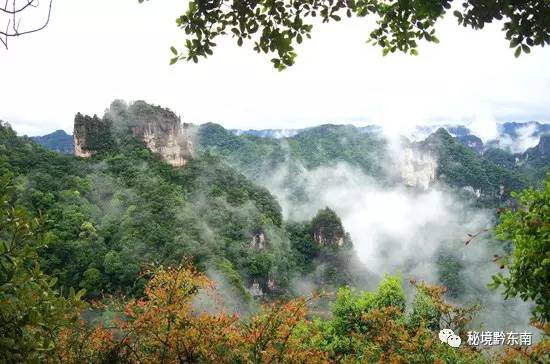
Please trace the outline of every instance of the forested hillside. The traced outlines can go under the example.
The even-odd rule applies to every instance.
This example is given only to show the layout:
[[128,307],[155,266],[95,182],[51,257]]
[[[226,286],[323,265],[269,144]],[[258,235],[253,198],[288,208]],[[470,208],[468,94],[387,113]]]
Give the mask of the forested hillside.
[[528,186],[542,186],[546,173],[550,171],[550,154],[545,148],[549,136],[543,135],[540,139],[539,145],[519,154],[513,154],[506,150],[491,148],[481,154],[476,152],[476,147],[468,147],[464,138],[454,137],[442,127],[422,141],[412,142],[404,138],[398,141],[397,145],[380,134],[366,131],[352,126],[336,125],[327,125],[306,129],[294,136],[282,138],[264,138],[252,135],[236,135],[216,124],[204,124],[199,127],[198,134],[199,145],[202,150],[223,156],[225,160],[247,176],[267,185],[276,171],[286,179],[285,184],[299,196],[300,183],[299,176],[301,169],[311,170],[323,166],[333,166],[339,163],[345,163],[357,167],[370,176],[386,183],[402,183],[403,177],[399,171],[408,167],[395,162],[405,153],[410,152],[414,157],[405,164],[418,164],[426,155],[434,159],[435,167],[429,185],[441,182],[451,187],[473,191],[481,205],[496,207],[507,200],[511,192],[523,189]]
[[[16,200],[35,215],[44,214],[49,216],[45,228],[49,231],[51,242],[42,254],[43,266],[46,272],[58,277],[61,288],[76,287],[86,288],[87,297],[98,297],[102,293],[140,294],[144,281],[139,279],[140,270],[147,264],[176,264],[187,256],[200,270],[217,272],[232,285],[239,297],[250,298],[249,288],[256,286],[253,295],[284,296],[292,293],[291,281],[294,277],[314,270],[313,261],[328,261],[344,278],[328,275],[319,278],[319,284],[349,283],[344,264],[338,265],[337,258],[340,254],[348,256],[353,243],[347,238],[346,249],[330,242],[321,244],[315,241],[314,230],[308,222],[293,224],[289,233],[282,219],[281,208],[275,199],[265,188],[257,186],[216,157],[207,153],[193,159],[183,168],[172,168],[131,135],[113,132],[114,142],[99,150],[89,159],[50,152],[24,138],[17,137],[9,127],[2,126],[1,143],[3,150],[1,161],[2,173],[13,177],[17,187]],[[338,238],[344,238],[343,228],[337,219]],[[87,119],[77,115],[77,123]],[[335,255],[330,260],[322,254]],[[330,225],[326,234],[336,228]]]
[[31,138],[33,141],[43,146],[47,149],[59,152],[65,154],[74,154],[74,145],[73,136],[68,134],[63,130],[58,130],[47,135],[34,137]]
[[[324,125],[278,139],[235,134],[216,124],[186,125],[171,110],[140,101],[129,105],[117,99],[102,116],[75,115],[75,155],[53,152],[25,137],[20,137],[7,125],[0,125],[0,169],[3,206],[0,237],[0,300],[17,296],[2,312],[7,329],[1,332],[10,339],[0,342],[1,360],[42,360],[74,362],[309,362],[371,362],[376,361],[485,363],[531,356],[544,359],[545,340],[523,353],[485,353],[473,347],[452,348],[436,339],[439,329],[451,327],[465,340],[466,331],[490,325],[510,329],[527,327],[531,312],[544,323],[548,309],[539,284],[526,284],[498,273],[498,265],[508,266],[511,246],[504,228],[492,233],[503,207],[529,203],[527,197],[518,198],[511,192],[543,184],[543,172],[549,168],[547,137],[516,159],[498,148],[479,153],[441,128],[422,141],[394,140],[350,126]],[[494,275],[496,286],[504,285],[509,295],[530,301],[506,300],[486,287]],[[547,236],[547,217],[542,206],[537,226],[539,236]],[[523,225],[515,225],[512,209],[505,215],[506,224],[519,231]],[[32,335],[49,338],[33,342]],[[526,194],[544,200],[546,195]]]

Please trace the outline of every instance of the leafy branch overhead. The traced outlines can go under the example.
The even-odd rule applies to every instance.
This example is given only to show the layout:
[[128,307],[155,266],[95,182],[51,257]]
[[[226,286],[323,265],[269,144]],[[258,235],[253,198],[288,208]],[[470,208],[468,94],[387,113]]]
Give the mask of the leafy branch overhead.
[[[173,57],[170,64],[183,60],[198,62],[198,58],[212,56],[216,38],[220,36],[232,36],[240,47],[246,41],[253,42],[255,52],[276,55],[271,61],[277,69],[281,70],[294,64],[296,56],[295,46],[311,36],[313,18],[318,17],[324,23],[341,21],[344,17],[372,17],[376,19],[376,27],[368,36],[368,43],[382,47],[383,55],[399,51],[417,56],[418,41],[439,42],[435,31],[435,25],[451,8],[453,0],[196,0],[190,1],[187,11],[176,19],[177,26],[185,31],[187,38],[185,42],[185,51],[181,52],[172,46]],[[532,46],[543,46],[550,43],[550,0],[469,0],[464,2],[452,12],[461,26],[480,29],[494,20],[504,20],[503,32],[518,57],[522,52],[529,53]]]

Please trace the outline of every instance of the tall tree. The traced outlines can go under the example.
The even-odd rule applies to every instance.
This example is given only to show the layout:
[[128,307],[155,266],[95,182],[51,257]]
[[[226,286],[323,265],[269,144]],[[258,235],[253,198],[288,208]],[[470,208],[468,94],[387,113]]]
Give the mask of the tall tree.
[[512,195],[518,199],[519,204],[516,208],[506,211],[501,217],[501,221],[497,228],[497,235],[500,239],[511,241],[512,251],[508,256],[501,258],[502,267],[508,268],[509,272],[506,276],[502,273],[495,276],[493,283],[496,287],[503,286],[506,298],[518,296],[524,300],[533,300],[536,304],[534,318],[543,323],[550,323],[550,175],[549,173],[545,190],[528,189],[519,194]]
[[72,290],[68,299],[61,296],[54,288],[56,279],[44,274],[40,269],[38,251],[47,241],[47,236],[42,230],[38,220],[30,218],[25,209],[14,205],[12,194],[14,189],[9,175],[4,175],[0,180],[0,363],[29,362],[43,362],[53,355],[56,344],[57,335],[61,328],[75,320],[83,291],[76,293]]

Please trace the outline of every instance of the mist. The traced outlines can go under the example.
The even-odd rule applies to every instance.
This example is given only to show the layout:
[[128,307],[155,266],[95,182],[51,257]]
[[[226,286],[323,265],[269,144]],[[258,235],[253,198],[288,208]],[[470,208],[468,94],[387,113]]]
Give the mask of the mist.
[[501,149],[508,150],[514,153],[521,153],[535,146],[539,143],[540,137],[537,133],[538,129],[537,124],[533,123],[529,123],[522,127],[517,130],[517,136],[514,138],[508,135],[502,135],[498,140],[498,144]]
[[[461,305],[482,304],[482,309],[474,323],[489,330],[522,330],[535,331],[529,324],[531,304],[516,299],[504,300],[500,291],[494,291],[488,288],[492,275],[498,272],[499,268],[492,260],[494,254],[503,254],[503,243],[495,240],[491,232],[496,223],[493,211],[474,208],[473,202],[460,197],[458,192],[444,185],[432,184],[430,188],[408,187],[400,183],[390,185],[365,174],[362,170],[344,163],[312,169],[282,167],[260,181],[278,198],[286,219],[297,221],[309,220],[320,209],[327,206],[336,211],[342,220],[345,230],[350,233],[358,258],[366,268],[380,279],[386,274],[398,274],[406,283],[411,279],[422,280],[428,283],[445,285],[440,259],[443,254],[461,267],[457,275],[460,291],[457,295],[449,294],[448,300]],[[291,177],[297,188],[306,197],[298,201],[286,183],[290,177],[288,173],[298,170],[298,174]],[[485,231],[469,245],[464,244],[470,234]],[[306,278],[293,283],[299,287],[310,287]],[[397,161],[390,166],[398,170],[401,164]],[[375,287],[378,282],[369,282],[368,289]],[[410,287],[404,283],[407,293],[412,294]]]

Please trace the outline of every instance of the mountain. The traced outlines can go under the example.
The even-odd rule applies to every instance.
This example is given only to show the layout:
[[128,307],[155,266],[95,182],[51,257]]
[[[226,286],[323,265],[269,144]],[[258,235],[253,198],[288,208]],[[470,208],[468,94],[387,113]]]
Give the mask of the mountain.
[[[454,137],[444,128],[440,128],[423,140],[416,142],[402,139],[399,146],[390,145],[382,135],[375,133],[362,133],[355,126],[329,124],[307,129],[291,137],[275,139],[246,135],[236,135],[216,124],[205,124],[198,127],[197,138],[200,149],[220,156],[242,173],[268,187],[274,179],[285,179],[284,185],[295,190],[290,194],[296,199],[300,194],[300,174],[302,169],[311,170],[323,166],[333,166],[339,163],[345,163],[359,168],[368,175],[390,184],[400,183],[425,189],[436,183],[444,183],[454,188],[472,190],[483,203],[497,204],[506,200],[512,191],[520,190],[528,185],[535,185],[543,180],[550,165],[550,158],[536,148],[518,156],[522,165],[497,163],[494,159],[495,153],[490,149],[486,157],[483,153],[483,144],[481,140],[461,129],[462,136]],[[499,153],[509,153],[499,149]],[[535,169],[541,173],[532,173]]]
[[532,181],[542,181],[550,171],[550,134],[540,136],[538,144],[521,153],[513,153],[508,150],[499,149],[494,147],[488,149],[483,153],[483,157],[502,167],[522,174],[528,177]]
[[436,156],[437,164],[437,179],[455,187],[471,189],[478,191],[478,195],[489,201],[505,200],[512,191],[517,191],[526,187],[529,183],[527,176],[516,170],[507,169],[478,154],[470,148],[463,145],[458,138],[453,138],[445,129],[441,128],[425,140],[415,145],[422,150],[429,152]]
[[[485,142],[472,130],[463,125],[441,125],[417,126],[412,134],[407,136],[416,141],[423,140],[438,129],[443,128],[465,145],[481,154],[490,149],[501,149],[513,153],[522,153],[536,145],[541,136],[550,133],[550,124],[545,124],[534,121],[528,122],[510,122],[497,125],[496,129],[497,137]],[[322,126],[297,129],[265,129],[257,130],[251,129],[245,130],[233,129],[227,130],[236,136],[249,136],[267,139],[285,139],[295,137],[302,133],[314,130]],[[65,153],[71,153],[70,145],[73,145],[72,137],[60,130],[41,137],[31,137],[37,142],[52,150]],[[376,125],[353,128],[356,133],[382,135],[383,127]],[[178,118],[174,113],[173,118]],[[141,104],[137,101],[136,105]]]
[[[543,135],[537,146],[517,155],[502,149],[481,147],[481,141],[462,128],[453,129],[460,136],[454,136],[445,128],[439,128],[420,141],[388,140],[374,128],[327,124],[307,129],[288,137],[269,138],[231,131],[212,123],[200,125],[185,124],[169,109],[140,101],[130,104],[115,100],[103,117],[76,114],[75,119],[76,156],[64,156],[33,146],[31,154],[22,146],[9,149],[9,171],[25,178],[30,187],[21,198],[35,211],[43,209],[59,217],[55,231],[61,242],[48,248],[48,271],[57,273],[67,285],[80,284],[81,276],[100,276],[90,286],[109,291],[124,290],[130,293],[138,291],[140,287],[128,288],[139,267],[148,262],[173,262],[189,252],[199,267],[230,278],[232,287],[242,296],[266,297],[283,295],[293,291],[292,281],[297,274],[309,277],[315,286],[336,285],[351,282],[361,285],[370,274],[360,263],[349,265],[350,261],[357,261],[351,237],[347,236],[342,223],[317,201],[326,181],[345,184],[350,175],[340,173],[342,165],[355,171],[351,177],[365,176],[367,185],[373,183],[389,190],[405,187],[418,192],[444,188],[479,207],[498,207],[509,202],[511,192],[530,186],[540,186],[550,166],[547,137]],[[98,248],[82,259],[70,245],[81,236],[92,236]],[[121,262],[113,272],[106,259]],[[332,221],[324,227],[315,227],[315,221]],[[18,143],[29,144],[30,140],[12,137]],[[335,233],[336,238],[325,238],[327,229]],[[91,233],[81,229],[89,222],[93,228]],[[70,209],[78,218],[64,216]],[[319,272],[332,272],[330,277]]]
[[502,135],[507,135],[516,138],[520,136],[525,133],[525,129],[531,129],[531,134],[535,136],[541,136],[539,135],[550,133],[550,124],[545,124],[534,121],[519,123],[521,122],[508,122],[504,123],[499,126],[499,130]]
[[128,105],[123,101],[115,100],[105,114],[103,118],[84,116],[78,113],[75,118],[74,130],[75,140],[75,152],[76,156],[88,157],[102,150],[107,150],[116,146],[115,133],[133,136],[144,142],[148,149],[162,156],[163,160],[171,165],[180,167],[185,165],[194,153],[194,147],[191,140],[190,124],[182,124],[180,118],[170,110],[159,106],[150,105],[142,101],[138,101]]
[[43,136],[31,137],[32,140],[37,143],[48,149],[61,153],[66,154],[70,154],[74,153],[74,143],[73,136],[68,134],[63,130],[58,130],[54,132]]
[[[435,305],[448,312],[474,312],[468,305],[481,304],[490,314],[467,326],[474,329],[491,321],[504,330],[524,330],[530,308],[487,291],[487,280],[500,271],[490,260],[509,251],[509,245],[484,232],[493,227],[497,218],[495,209],[512,201],[510,191],[536,185],[549,165],[550,139],[542,134],[537,145],[518,155],[502,149],[473,150],[478,140],[465,130],[456,130],[457,136],[440,127],[421,140],[387,139],[374,129],[332,124],[321,125],[288,137],[268,138],[246,134],[239,135],[216,124],[186,125],[169,109],[139,101],[129,104],[115,100],[102,116],[76,114],[74,122],[75,155],[52,152],[27,137],[20,137],[7,125],[0,123],[0,172],[5,206],[2,222],[16,231],[14,239],[4,231],[0,238],[25,244],[23,251],[37,250],[20,268],[38,274],[38,264],[49,276],[46,283],[60,293],[46,291],[22,274],[16,278],[38,288],[28,299],[45,297],[48,310],[52,295],[79,296],[98,303],[74,314],[84,320],[70,332],[63,331],[60,342],[75,341],[77,353],[84,351],[81,344],[92,334],[93,345],[126,330],[136,330],[135,342],[148,335],[155,346],[159,336],[154,328],[167,327],[173,318],[190,330],[185,337],[195,340],[199,328],[209,352],[212,332],[234,348],[237,326],[248,339],[256,332],[283,332],[277,349],[292,343],[302,353],[305,341],[298,342],[288,334],[310,332],[311,341],[337,362],[346,355],[350,344],[365,349],[365,338],[354,335],[361,331],[378,338],[383,328],[388,338],[400,326],[399,337],[412,337],[418,325],[427,338],[438,337],[440,313]],[[111,346],[88,362],[117,360]],[[435,348],[456,362],[457,352],[438,344]],[[454,308],[443,301],[444,290],[460,307]],[[397,274],[411,281],[412,288],[390,274]],[[37,225],[37,235],[27,234],[32,221]],[[424,353],[405,362],[426,361]],[[446,288],[432,287],[422,281],[444,284]],[[254,344],[242,352],[257,352]],[[313,299],[300,299],[313,291]],[[314,310],[305,319],[308,305]],[[369,325],[380,322],[375,331]],[[77,294],[72,288],[86,289]]]
[[[210,153],[218,156],[249,178],[269,187],[274,173],[278,171],[277,177],[286,179],[285,185],[292,186],[291,198],[300,201],[301,190],[299,178],[301,168],[312,170],[319,167],[346,163],[359,168],[369,175],[389,183],[401,182],[408,186],[420,186],[425,189],[430,185],[440,181],[457,188],[471,190],[482,199],[492,204],[505,200],[511,191],[541,183],[549,169],[550,158],[536,146],[520,153],[512,153],[514,143],[529,145],[537,137],[544,144],[546,131],[550,126],[536,122],[522,123],[505,123],[500,126],[501,139],[485,144],[466,127],[449,125],[434,130],[434,126],[417,128],[418,135],[429,133],[426,138],[412,143],[404,139],[398,157],[376,126],[359,127],[328,124],[309,128],[283,131],[274,129],[251,131],[226,130],[220,125],[208,123],[202,125],[182,124],[180,119],[169,110],[139,102],[126,106],[117,100],[108,111],[105,120],[77,115],[75,122],[75,132],[85,144],[91,137],[108,144],[110,136],[100,134],[102,122],[116,124],[119,130],[123,124],[126,132],[142,139],[150,149],[160,154],[173,165],[184,165],[190,156],[197,153]],[[76,155],[88,155],[89,151],[77,143]],[[397,162],[398,169],[389,174],[387,166]],[[54,149],[62,146],[51,142],[45,146]],[[88,126],[88,131],[80,127],[82,123]]]
[[538,144],[540,137],[544,135],[550,134],[550,124],[544,124],[533,121],[523,123],[511,122],[498,125],[498,137],[492,140],[487,141],[485,148],[499,148],[515,154],[522,153]]
[[[292,137],[297,135],[311,128],[302,128],[300,129],[262,129],[258,130],[250,129],[246,130],[238,129],[231,129],[230,131],[234,134],[238,136],[243,135],[248,135],[255,136],[263,138],[269,138],[278,139]],[[367,125],[369,126],[361,127],[356,128],[361,132],[364,133],[378,133],[382,131],[381,127],[377,125]]]
[[265,138],[272,138],[277,139],[294,136],[298,134],[305,129],[266,129],[258,130],[250,129],[246,130],[234,129],[230,129],[231,132],[238,136],[243,135],[250,135]]
[[464,134],[466,135],[462,135],[456,136],[456,139],[460,141],[460,143],[467,147],[472,149],[475,151],[480,154],[483,153],[484,149],[484,144],[480,137],[470,134]]
[[[43,270],[58,278],[62,291],[72,287],[86,288],[88,298],[95,298],[105,293],[139,295],[143,289],[142,270],[152,264],[172,265],[188,259],[201,270],[210,273],[226,286],[228,294],[245,303],[252,296],[268,299],[294,294],[293,279],[313,274],[320,264],[340,273],[334,276],[312,275],[312,282],[320,288],[364,281],[371,274],[364,269],[360,275],[348,269],[349,262],[356,259],[351,240],[347,237],[339,219],[332,213],[323,213],[325,217],[315,220],[315,229],[309,221],[292,222],[292,228],[286,226],[279,203],[266,188],[257,185],[215,155],[196,151],[185,131],[194,128],[187,127],[168,109],[140,102],[127,105],[116,100],[102,117],[77,114],[75,118],[75,144],[79,155],[66,155],[50,151],[28,138],[17,136],[9,126],[0,124],[0,171],[3,176],[12,176],[18,190],[17,201],[35,215],[44,214],[48,216],[44,228],[48,230],[50,242],[41,254]],[[319,231],[327,237],[319,240]],[[344,237],[347,244],[339,244]]]
[[328,124],[306,129],[300,133],[291,137],[275,139],[246,135],[238,136],[216,124],[208,123],[198,127],[197,138],[200,149],[223,156],[228,162],[251,178],[257,178],[277,168],[296,168],[303,167],[310,169],[328,164],[332,165],[341,162],[346,162],[359,166],[367,172],[373,174],[381,174],[379,161],[384,158],[384,146],[386,142],[379,135],[358,132],[356,127],[349,125],[336,125]]

